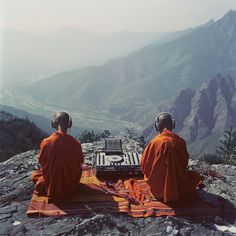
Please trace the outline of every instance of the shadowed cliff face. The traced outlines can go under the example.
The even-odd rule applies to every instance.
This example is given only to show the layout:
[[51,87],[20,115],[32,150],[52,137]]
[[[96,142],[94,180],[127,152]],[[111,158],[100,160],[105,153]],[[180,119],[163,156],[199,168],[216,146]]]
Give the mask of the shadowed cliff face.
[[235,82],[230,78],[224,78],[218,75],[216,78],[203,84],[195,93],[191,101],[191,109],[188,115],[184,120],[184,124],[180,132],[191,142],[195,141],[196,139],[200,139],[204,138],[208,136],[216,131],[221,131],[223,132],[225,128],[236,124],[235,103],[236,95]]
[[[65,217],[54,217],[28,218],[25,213],[33,190],[33,184],[30,179],[31,172],[38,168],[37,159],[37,151],[32,150],[13,157],[7,161],[0,163],[0,226],[0,235],[99,235],[176,235],[225,235],[220,229],[227,229],[232,231],[236,225],[236,213],[235,209],[236,203],[236,188],[235,184],[236,178],[236,167],[227,165],[214,165],[210,166],[198,161],[190,161],[190,168],[201,172],[205,177],[205,189],[197,191],[205,201],[208,201],[221,210],[221,214],[213,217],[204,217],[200,216],[196,218],[186,217],[178,217],[138,218],[132,218],[122,214],[110,214],[103,212],[98,213],[92,212],[86,216],[81,214]],[[90,164],[93,151],[101,146],[101,142],[92,144],[83,144],[83,151],[85,155],[85,163]],[[207,175],[208,170],[216,171],[223,178]],[[234,235],[228,231],[227,235]]]
[[[203,83],[200,88],[195,91],[187,89],[179,93],[179,95],[165,106],[156,107],[156,113],[164,110],[172,113],[176,120],[176,131],[186,139],[190,143],[208,138],[217,133],[219,135],[223,135],[224,131],[231,126],[236,126],[236,91],[235,82],[231,77],[225,78],[218,74],[216,77]],[[144,135],[150,138],[157,134],[152,124],[144,131]]]

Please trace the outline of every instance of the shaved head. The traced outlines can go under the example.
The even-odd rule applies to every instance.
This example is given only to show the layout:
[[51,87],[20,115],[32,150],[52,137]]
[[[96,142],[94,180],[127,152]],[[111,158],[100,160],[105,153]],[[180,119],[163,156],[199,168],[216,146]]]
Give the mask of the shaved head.
[[54,128],[58,128],[58,126],[60,126],[62,130],[66,132],[67,128],[70,128],[71,124],[70,126],[71,120],[69,114],[65,112],[61,111],[60,112],[56,112],[53,117],[52,119],[52,123]]

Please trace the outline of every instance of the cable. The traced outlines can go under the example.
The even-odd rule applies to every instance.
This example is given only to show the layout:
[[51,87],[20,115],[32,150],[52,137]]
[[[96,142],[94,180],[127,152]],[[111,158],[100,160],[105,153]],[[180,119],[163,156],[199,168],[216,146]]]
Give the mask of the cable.
[[[131,196],[131,191],[127,189],[123,189],[123,193],[119,194],[112,191],[108,191],[108,190],[103,188],[101,185],[101,184],[97,179],[95,175],[93,173],[93,168],[94,162],[93,160],[92,165],[90,168],[90,172],[92,176],[97,184],[101,189],[103,191],[107,194],[116,195],[120,197],[124,197],[125,198],[130,202],[137,202],[146,212],[150,212],[151,211],[154,215],[155,211],[156,210],[149,209],[144,206],[144,202],[143,204],[139,199],[132,197]],[[116,184],[110,183],[108,184],[113,187],[115,189],[117,189],[115,185]],[[147,190],[145,192],[141,191],[139,192],[145,196],[147,194],[145,194]],[[96,151],[93,152],[93,158],[94,156],[94,155]]]

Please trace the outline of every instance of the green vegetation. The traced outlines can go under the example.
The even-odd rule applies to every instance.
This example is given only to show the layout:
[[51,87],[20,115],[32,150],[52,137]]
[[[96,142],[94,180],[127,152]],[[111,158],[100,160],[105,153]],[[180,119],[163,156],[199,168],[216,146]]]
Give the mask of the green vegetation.
[[137,131],[134,127],[129,127],[131,128],[127,128],[125,129],[125,133],[124,137],[130,139],[135,140],[133,141],[137,141],[139,139]]
[[[104,130],[101,132],[96,132],[92,130],[91,131],[87,130],[84,131],[78,135],[78,139],[79,139],[81,143],[90,143],[100,141],[103,139],[107,138],[112,135],[111,134],[109,130]],[[130,127],[125,129],[125,133],[123,134],[124,138],[127,138],[135,141],[139,143],[139,146],[144,147],[146,146],[146,141],[144,137],[145,136],[139,136],[137,131],[134,127]]]
[[25,119],[19,118],[11,114],[4,111],[0,111],[0,128],[1,132],[0,137],[0,162],[4,161],[17,154],[29,150],[34,149],[38,149],[41,141],[47,134],[38,128],[34,123],[29,121],[27,117]]
[[141,135],[140,137],[137,131],[134,127],[129,127],[131,128],[127,128],[125,129],[125,133],[124,137],[135,141],[139,143],[139,146],[144,148],[145,147],[147,143],[144,136]]
[[93,131],[86,130],[84,131],[80,134],[79,133],[78,139],[79,139],[81,143],[89,143],[99,141],[102,139],[109,137],[111,134],[109,130],[105,130],[101,132],[97,133],[96,133],[92,130]]
[[216,150],[215,153],[211,154],[208,153],[203,155],[200,159],[201,160],[205,161],[210,164],[216,164],[223,163],[227,164],[236,165],[236,131],[231,125],[230,129],[225,131],[224,136],[220,139],[220,143],[219,146],[216,146]]

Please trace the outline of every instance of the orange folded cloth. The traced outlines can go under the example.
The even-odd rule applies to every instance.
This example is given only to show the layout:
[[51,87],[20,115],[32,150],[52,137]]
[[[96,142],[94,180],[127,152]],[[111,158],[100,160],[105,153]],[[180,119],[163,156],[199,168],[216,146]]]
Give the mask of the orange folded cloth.
[[30,202],[27,212],[28,215],[41,215],[52,216],[76,214],[83,214],[91,212],[96,212],[103,213],[107,212],[114,213],[124,213],[130,216],[135,217],[164,216],[162,215],[182,215],[195,216],[216,215],[219,210],[205,202],[200,198],[196,198],[190,201],[181,202],[177,204],[169,204],[158,201],[152,194],[146,181],[144,180],[130,179],[125,181],[121,180],[114,182],[101,181],[96,178],[94,171],[88,167],[83,170],[81,180],[76,193],[65,199],[50,199],[46,196],[39,196],[34,193]]

